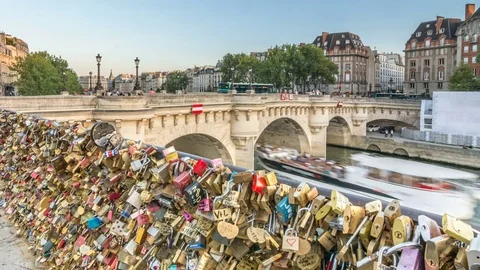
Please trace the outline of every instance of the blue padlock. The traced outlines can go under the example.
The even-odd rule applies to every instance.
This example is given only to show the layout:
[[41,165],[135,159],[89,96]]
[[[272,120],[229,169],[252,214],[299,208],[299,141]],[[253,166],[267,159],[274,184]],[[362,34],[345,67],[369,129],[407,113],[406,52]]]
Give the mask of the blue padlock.
[[93,217],[87,220],[87,228],[90,230],[95,229],[99,227],[103,224],[103,221],[98,217]]
[[285,196],[276,206],[275,208],[279,217],[281,223],[286,224],[289,222],[290,218],[292,218],[296,210],[296,206],[289,203],[288,198],[288,196]]

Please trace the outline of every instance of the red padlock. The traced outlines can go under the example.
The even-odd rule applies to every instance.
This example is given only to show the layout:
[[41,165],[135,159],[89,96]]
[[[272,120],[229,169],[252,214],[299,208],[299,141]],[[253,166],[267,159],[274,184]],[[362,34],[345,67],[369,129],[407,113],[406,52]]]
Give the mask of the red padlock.
[[142,214],[140,214],[137,218],[137,222],[138,226],[144,226],[142,225],[146,224],[150,223],[150,220],[148,215],[144,213]]
[[191,181],[191,177],[188,171],[185,171],[182,173],[174,179],[173,183],[177,194],[184,195],[184,191],[187,186],[190,185]]
[[252,191],[253,191],[259,194],[263,194],[263,192],[267,185],[264,177],[257,174],[254,174],[253,180],[252,183]]
[[204,174],[208,167],[208,165],[204,160],[200,159],[195,163],[195,165],[193,167],[193,171],[196,175],[201,176]]

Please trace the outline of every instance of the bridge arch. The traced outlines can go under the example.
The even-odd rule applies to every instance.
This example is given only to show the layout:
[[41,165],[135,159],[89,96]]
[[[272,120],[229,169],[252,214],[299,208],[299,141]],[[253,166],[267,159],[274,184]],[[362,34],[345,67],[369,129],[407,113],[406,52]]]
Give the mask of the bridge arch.
[[306,131],[306,128],[302,126],[302,124],[291,118],[287,117],[283,117],[273,121],[260,126],[260,134],[255,143],[258,144],[269,144],[275,146],[281,146],[295,149],[301,152],[310,152],[311,148],[310,140]]
[[327,144],[337,145],[344,146],[348,146],[349,140],[351,136],[352,132],[351,125],[344,117],[340,116],[334,116],[329,120],[329,124],[327,128]]
[[377,118],[379,119],[371,120],[367,123],[367,127],[371,125],[378,125],[380,128],[386,126],[395,126],[395,132],[400,132],[401,128],[405,127],[409,129],[413,129],[416,130],[419,128],[413,124],[399,120],[390,119],[386,118]]
[[380,154],[381,150],[380,147],[378,145],[374,144],[370,144],[369,146],[368,144],[367,150],[370,151],[375,152],[379,152]]
[[393,153],[394,154],[401,156],[408,157],[409,157],[409,155],[407,151],[405,149],[401,148],[398,148],[394,150]]
[[197,133],[193,133],[179,137],[173,140],[166,144],[166,147],[174,146],[176,150],[204,157],[210,159],[221,158],[224,163],[229,164],[234,164],[234,159],[233,161],[232,155],[227,148],[222,142],[215,138],[209,135],[205,134]]

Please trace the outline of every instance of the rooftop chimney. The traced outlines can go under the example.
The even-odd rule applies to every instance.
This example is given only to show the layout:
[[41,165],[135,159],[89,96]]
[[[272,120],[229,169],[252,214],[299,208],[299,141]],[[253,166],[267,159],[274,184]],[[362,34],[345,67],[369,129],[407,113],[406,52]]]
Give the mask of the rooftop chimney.
[[465,21],[471,18],[472,16],[475,12],[475,4],[466,4],[465,11]]
[[322,32],[322,46],[326,40],[329,33],[327,32]]
[[437,16],[436,29],[436,34],[438,34],[441,27],[442,23],[444,19],[444,17],[442,16]]

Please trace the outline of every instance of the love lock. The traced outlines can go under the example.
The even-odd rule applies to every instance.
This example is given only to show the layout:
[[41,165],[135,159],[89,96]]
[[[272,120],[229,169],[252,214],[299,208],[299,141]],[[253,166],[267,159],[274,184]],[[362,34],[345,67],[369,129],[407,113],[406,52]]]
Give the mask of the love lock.
[[[287,251],[297,252],[299,249],[299,241],[298,232],[296,231],[292,228],[285,230],[285,232],[282,241],[282,250]],[[294,237],[293,235],[289,235],[289,232],[294,232]]]

